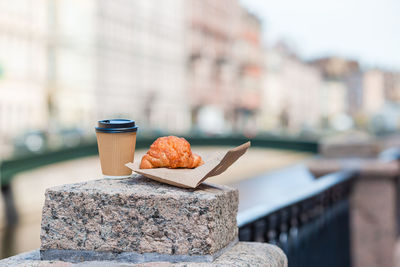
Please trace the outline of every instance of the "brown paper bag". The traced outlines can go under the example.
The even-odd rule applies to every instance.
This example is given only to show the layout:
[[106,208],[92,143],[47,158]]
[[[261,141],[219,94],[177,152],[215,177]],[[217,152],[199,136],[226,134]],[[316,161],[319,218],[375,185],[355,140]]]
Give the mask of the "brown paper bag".
[[157,181],[184,188],[195,188],[208,178],[222,173],[245,153],[250,146],[250,141],[226,152],[218,152],[213,156],[206,158],[202,157],[204,164],[194,169],[171,169],[165,168],[143,169],[139,169],[140,162],[130,163],[125,164],[135,172]]

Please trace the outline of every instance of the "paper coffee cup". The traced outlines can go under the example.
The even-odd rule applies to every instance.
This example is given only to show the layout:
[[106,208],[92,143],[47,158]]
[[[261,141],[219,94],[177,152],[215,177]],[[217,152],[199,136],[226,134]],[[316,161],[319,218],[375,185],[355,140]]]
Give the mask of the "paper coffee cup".
[[126,163],[134,161],[134,155],[136,143],[136,133],[138,128],[133,120],[117,119],[111,120],[103,120],[98,122],[98,127],[95,128],[96,132],[100,161],[103,175],[107,178],[123,178],[130,177],[132,173],[132,170],[125,166]]

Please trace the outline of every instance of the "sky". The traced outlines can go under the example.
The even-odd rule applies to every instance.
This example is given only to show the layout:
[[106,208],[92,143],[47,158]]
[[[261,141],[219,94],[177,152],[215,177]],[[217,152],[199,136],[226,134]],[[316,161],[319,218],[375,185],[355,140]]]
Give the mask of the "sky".
[[328,55],[336,55],[358,60],[365,67],[379,67],[389,69],[400,70],[400,0],[300,0],[241,0],[242,4],[263,21],[263,37],[267,44],[271,45],[280,39],[288,42],[303,59],[311,59]]

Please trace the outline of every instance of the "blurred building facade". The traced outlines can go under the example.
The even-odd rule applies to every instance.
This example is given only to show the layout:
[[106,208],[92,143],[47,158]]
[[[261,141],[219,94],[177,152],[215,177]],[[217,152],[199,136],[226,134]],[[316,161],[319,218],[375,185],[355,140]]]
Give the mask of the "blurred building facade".
[[55,131],[59,128],[79,127],[89,131],[89,127],[92,126],[96,118],[95,86],[96,72],[95,74],[96,55],[95,46],[96,48],[95,37],[96,24],[94,20],[96,16],[96,5],[95,1],[81,1],[74,0],[70,1],[47,1],[47,10],[49,34],[47,56],[47,60],[50,67],[47,76],[49,87],[48,91],[49,95],[49,131]]
[[[145,0],[137,1],[99,1],[100,15],[100,29],[108,29],[99,36],[98,43],[103,45],[100,60],[97,65],[98,69],[98,77],[102,79],[103,86],[102,91],[98,96],[98,102],[104,99],[115,97],[114,101],[108,101],[102,117],[111,117],[112,113],[123,112],[135,118],[145,126],[155,127],[168,132],[187,132],[190,126],[189,115],[189,105],[186,101],[187,97],[185,88],[184,17],[184,0],[152,1]],[[118,89],[125,93],[118,94]]]
[[0,139],[4,142],[29,129],[56,130],[62,128],[78,127],[88,134],[93,134],[93,127],[96,121],[103,118],[120,117],[134,118],[143,129],[156,129],[167,132],[184,133],[194,128],[207,133],[222,133],[237,132],[253,135],[260,131],[282,130],[296,132],[312,129],[331,128],[345,117],[355,121],[359,118],[367,119],[380,111],[388,103],[395,104],[400,102],[400,73],[379,69],[361,69],[357,61],[331,56],[306,62],[282,44],[266,48],[262,40],[263,30],[261,20],[243,8],[238,0],[164,0],[111,1],[101,0],[36,0],[0,1]]
[[139,125],[150,127],[156,125],[159,129],[170,132],[187,132],[190,127],[190,114],[185,87],[184,0],[150,1],[106,1],[100,0],[80,1],[74,0],[64,1],[28,1],[19,0],[10,2],[1,1],[0,16],[0,116],[0,138],[8,143],[16,136],[30,129],[55,130],[62,128],[78,127],[91,134],[96,120],[112,117],[128,117],[136,119]]
[[262,113],[262,126],[263,130],[275,131],[276,130],[287,130],[291,131],[306,130],[312,128],[317,128],[320,120],[323,106],[321,106],[321,91],[323,87],[323,81],[320,71],[315,67],[303,62],[294,54],[290,50],[285,44],[278,44],[277,46],[269,48],[266,52],[266,73],[263,80]]
[[311,64],[319,69],[323,75],[324,85],[321,91],[321,105],[323,109],[322,116],[322,124],[323,128],[328,128],[336,130],[347,130],[354,126],[355,122],[363,113],[364,94],[363,83],[363,73],[357,61],[335,56],[331,56],[317,59],[309,62]]
[[384,74],[384,79],[385,97],[388,101],[400,103],[400,72],[386,71]]
[[362,74],[358,62],[353,60],[349,60],[344,58],[334,56],[332,57],[327,57],[318,59],[310,62],[310,63],[318,68],[322,74],[326,85],[324,91],[326,102],[323,106],[327,107],[324,116],[331,117],[341,113],[356,114],[362,106]]
[[[254,16],[250,14],[240,6],[237,0],[210,1],[206,0],[191,0],[185,1],[186,7],[186,27],[187,71],[187,89],[190,96],[189,100],[191,107],[192,124],[198,125],[203,114],[202,109],[214,110],[214,115],[210,112],[208,116],[220,117],[224,125],[215,130],[216,133],[231,130],[243,131],[247,128],[255,127],[256,117],[256,112],[260,105],[259,97],[261,90],[262,54],[261,37],[261,22]],[[246,126],[249,121],[254,122]]]
[[[184,89],[184,43],[183,4],[183,0],[153,1],[114,1],[95,0],[91,1],[59,1],[56,8],[58,29],[56,31],[62,38],[76,42],[71,44],[71,49],[66,49],[64,44],[57,47],[56,57],[59,65],[66,67],[60,67],[60,74],[56,81],[61,83],[56,91],[55,106],[59,108],[57,119],[64,125],[73,124],[82,127],[92,126],[95,121],[102,118],[123,117],[134,118],[142,127],[155,125],[163,130],[173,132],[186,132],[190,126],[188,111],[189,105],[185,103],[186,93]],[[85,14],[76,14],[74,10],[79,10]],[[67,84],[74,80],[76,84]],[[63,53],[70,53],[64,57]],[[85,27],[79,27],[82,23]],[[63,75],[66,79],[62,80]]]
[[[261,21],[238,4],[238,0],[210,1],[183,0],[153,1],[116,1],[92,0],[87,1],[67,0],[56,1],[42,0],[34,4],[30,1],[16,0],[13,4],[3,2],[0,35],[3,47],[0,57],[0,87],[6,88],[1,91],[0,107],[2,119],[1,136],[13,136],[28,129],[55,130],[62,128],[78,127],[88,133],[92,132],[94,121],[108,117],[131,117],[147,128],[157,128],[170,132],[186,132],[196,120],[197,114],[202,107],[210,106],[221,111],[221,118],[224,124],[223,130],[255,128],[257,123],[257,111],[260,107],[262,62]],[[11,117],[12,124],[6,122],[6,115]]]
[[246,134],[256,134],[259,128],[261,112],[262,78],[265,73],[264,56],[264,52],[262,44],[262,33],[261,20],[243,8],[240,8],[238,35],[234,46],[235,52],[235,57],[238,63],[237,68],[237,77],[235,82],[236,98],[234,104],[234,130],[237,132],[243,132]]
[[47,13],[47,2],[44,0],[39,0],[34,3],[30,1],[0,1],[0,142],[9,141],[12,137],[21,132],[31,129],[45,128],[47,124],[48,113],[47,102],[48,104],[47,92],[48,88],[47,75],[48,70],[47,57],[47,38],[48,34]]
[[363,89],[364,93],[363,102],[363,111],[367,114],[373,114],[378,112],[383,106],[385,102],[384,79],[384,73],[381,71],[376,69],[374,70],[369,70],[364,73],[363,82]]
[[[208,1],[210,0],[190,0],[185,2],[186,10],[186,28],[187,78],[186,84],[190,96],[189,100],[191,107],[191,112],[192,122],[195,126],[208,123],[201,123],[206,115],[202,109],[208,108],[215,111],[206,116],[216,116],[222,125],[213,131],[219,132],[224,132],[229,125],[224,123],[232,117],[235,97],[234,94],[236,62],[234,60],[234,55],[233,46],[238,25],[239,6],[237,0]],[[206,132],[213,130],[205,128]]]

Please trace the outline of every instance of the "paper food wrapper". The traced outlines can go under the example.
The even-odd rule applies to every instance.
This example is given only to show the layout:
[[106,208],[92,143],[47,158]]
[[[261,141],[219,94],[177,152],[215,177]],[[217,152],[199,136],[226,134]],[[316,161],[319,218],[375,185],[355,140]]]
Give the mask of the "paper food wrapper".
[[164,168],[142,169],[139,168],[140,162],[128,163],[125,165],[135,172],[157,181],[179,187],[188,188],[195,188],[208,178],[221,174],[226,170],[244,154],[250,146],[250,142],[248,142],[225,152],[218,152],[214,155],[207,158],[202,156],[204,164],[194,169],[172,169]]

